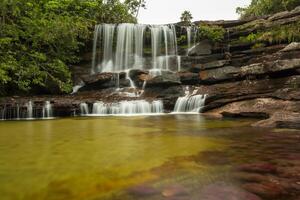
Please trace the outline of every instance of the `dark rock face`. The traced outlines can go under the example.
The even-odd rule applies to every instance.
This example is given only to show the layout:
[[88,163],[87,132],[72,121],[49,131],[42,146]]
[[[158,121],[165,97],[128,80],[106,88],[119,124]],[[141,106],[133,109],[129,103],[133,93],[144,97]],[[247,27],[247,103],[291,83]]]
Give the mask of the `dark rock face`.
[[162,74],[154,77],[155,78],[149,78],[151,79],[147,80],[147,86],[151,88],[152,87],[158,86],[163,88],[164,87],[172,86],[175,85],[179,85],[181,84],[179,76],[175,73],[167,71],[162,71]]
[[210,42],[206,40],[204,41],[203,41],[199,43],[193,48],[190,50],[189,55],[190,56],[195,56],[210,55],[212,52],[212,46]]

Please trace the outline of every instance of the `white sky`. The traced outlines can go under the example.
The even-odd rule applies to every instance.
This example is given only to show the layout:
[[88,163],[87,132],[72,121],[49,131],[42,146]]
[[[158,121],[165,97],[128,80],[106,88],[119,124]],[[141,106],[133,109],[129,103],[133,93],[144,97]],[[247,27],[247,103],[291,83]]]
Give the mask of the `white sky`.
[[192,13],[193,17],[193,21],[204,20],[218,20],[222,19],[227,20],[238,19],[238,16],[235,11],[236,7],[248,5],[250,4],[251,0],[146,0],[147,10],[141,9],[138,17],[139,23],[148,24],[163,24],[179,22],[181,14],[184,10],[188,10]]

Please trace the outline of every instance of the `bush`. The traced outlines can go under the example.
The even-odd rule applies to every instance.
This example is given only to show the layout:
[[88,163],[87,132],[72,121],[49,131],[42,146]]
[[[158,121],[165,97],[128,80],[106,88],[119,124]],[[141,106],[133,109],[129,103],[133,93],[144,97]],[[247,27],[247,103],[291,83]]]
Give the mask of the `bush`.
[[226,33],[225,29],[219,26],[211,25],[201,24],[200,26],[199,24],[198,35],[198,40],[202,40],[207,39],[213,43],[220,42],[224,39],[225,31]]

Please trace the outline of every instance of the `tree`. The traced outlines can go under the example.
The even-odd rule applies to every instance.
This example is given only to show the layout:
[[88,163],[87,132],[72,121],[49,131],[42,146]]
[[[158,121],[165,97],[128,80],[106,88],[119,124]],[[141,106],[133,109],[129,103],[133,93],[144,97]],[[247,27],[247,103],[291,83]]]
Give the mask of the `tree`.
[[124,3],[128,5],[129,9],[130,10],[132,15],[133,15],[137,18],[139,14],[140,8],[144,8],[144,9],[146,8],[146,4],[145,0],[125,0],[125,2]]
[[102,0],[20,0],[16,1],[8,0],[2,0],[0,3],[0,95],[7,95],[27,93],[49,94],[66,93],[70,92],[72,88],[71,76],[69,68],[72,64],[80,62],[80,53],[84,50],[91,39],[93,34],[95,24],[102,23],[135,23],[137,20],[133,14],[136,10],[145,1],[128,1],[123,3],[118,0],[107,0],[104,4]]
[[181,15],[181,22],[182,22],[188,25],[192,23],[192,19],[193,19],[192,15],[190,11],[185,10]]
[[245,7],[239,7],[235,10],[240,16],[243,19],[255,17],[272,14],[283,11],[288,11],[293,9],[298,6],[300,6],[300,1],[298,0],[252,0],[250,5]]

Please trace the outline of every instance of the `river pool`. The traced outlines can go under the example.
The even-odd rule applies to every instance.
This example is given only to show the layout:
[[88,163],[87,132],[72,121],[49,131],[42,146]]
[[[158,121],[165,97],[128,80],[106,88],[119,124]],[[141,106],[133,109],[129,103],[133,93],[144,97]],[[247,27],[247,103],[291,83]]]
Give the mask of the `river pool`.
[[185,199],[205,200],[234,199],[242,200],[273,199],[294,199],[299,195],[300,185],[300,162],[299,131],[254,128],[250,126],[253,120],[223,120],[207,119],[198,115],[163,115],[157,116],[74,118],[28,121],[0,121],[0,200],[95,200],[166,199],[181,200]]

